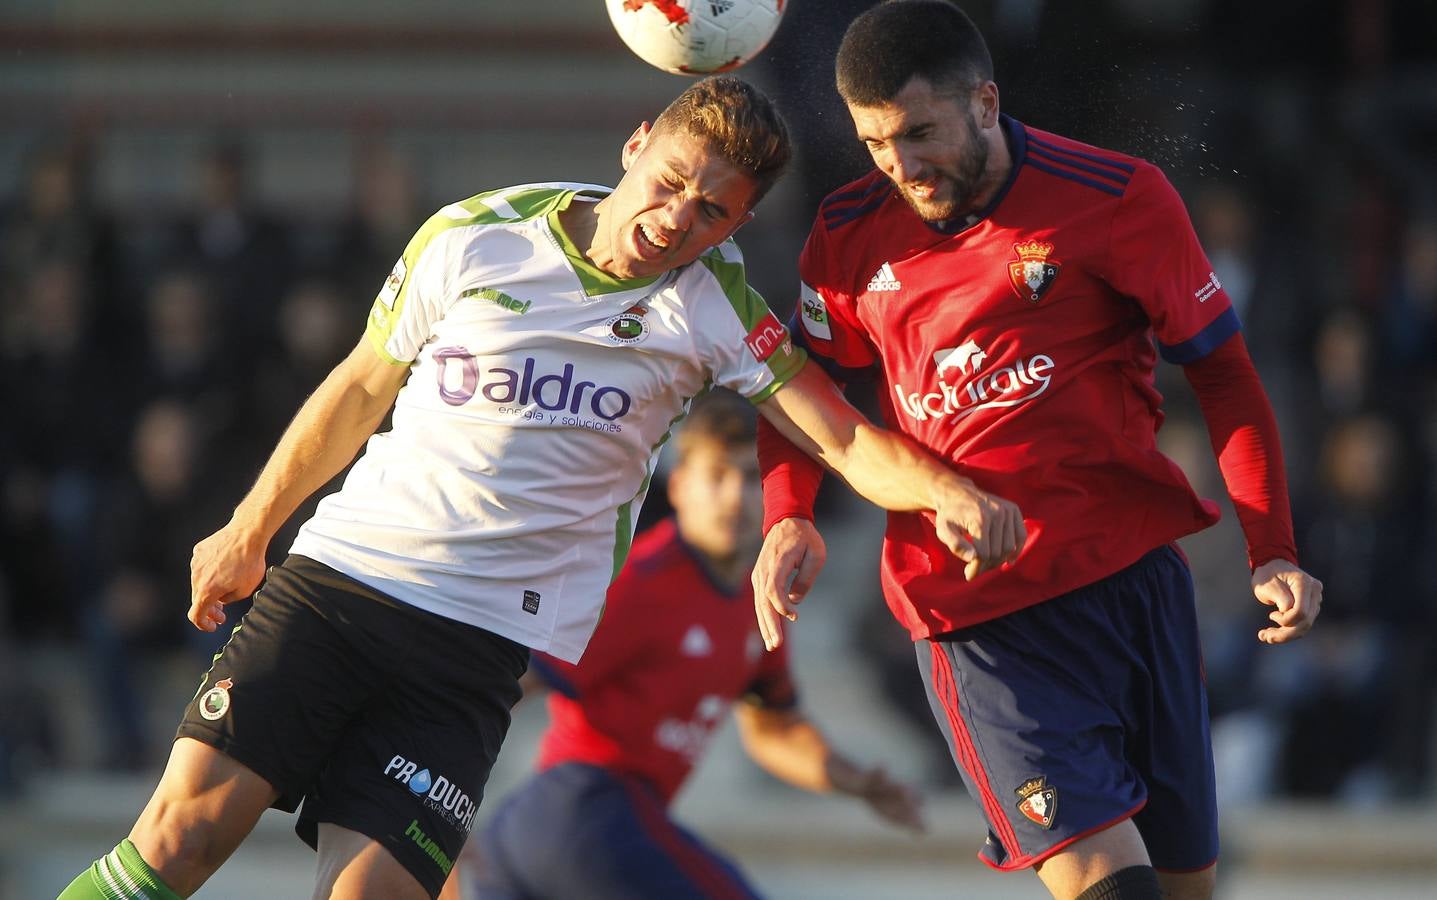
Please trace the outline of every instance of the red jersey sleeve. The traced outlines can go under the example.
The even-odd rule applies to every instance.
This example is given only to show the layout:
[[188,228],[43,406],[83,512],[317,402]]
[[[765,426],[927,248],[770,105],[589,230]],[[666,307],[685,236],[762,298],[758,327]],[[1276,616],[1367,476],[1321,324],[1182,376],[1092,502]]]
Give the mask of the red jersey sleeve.
[[1202,358],[1238,331],[1239,323],[1228,296],[1201,247],[1181,198],[1160,170],[1144,162],[1136,168],[1114,216],[1109,235],[1108,270],[1101,275],[1115,290],[1139,303],[1151,323],[1164,360],[1184,365]]
[[796,342],[810,351],[838,382],[844,383],[854,380],[844,372],[866,371],[877,362],[877,355],[857,319],[851,287],[847,283],[851,276],[834,246],[834,238],[821,211],[801,252],[799,262],[800,294],[792,329]]
[[[854,319],[849,296],[834,287],[842,281],[841,270],[829,261],[829,236],[823,213],[819,214],[800,257],[800,300],[789,327],[796,344],[808,350],[811,358],[821,364],[839,383],[847,382],[856,371],[865,371],[876,363],[876,354]],[[792,517],[812,519],[814,505],[824,472],[822,465],[797,448],[764,420],[759,421],[757,446],[764,494],[764,534],[782,519]]]
[[778,522],[786,518],[794,517],[812,520],[814,507],[824,471],[819,463],[788,440],[764,418],[758,421],[757,448],[763,489],[764,509],[762,530],[765,535]]
[[1297,562],[1282,450],[1275,418],[1241,335],[1237,334],[1200,360],[1184,367],[1184,372],[1197,395],[1225,483],[1244,532],[1252,569],[1275,558]]

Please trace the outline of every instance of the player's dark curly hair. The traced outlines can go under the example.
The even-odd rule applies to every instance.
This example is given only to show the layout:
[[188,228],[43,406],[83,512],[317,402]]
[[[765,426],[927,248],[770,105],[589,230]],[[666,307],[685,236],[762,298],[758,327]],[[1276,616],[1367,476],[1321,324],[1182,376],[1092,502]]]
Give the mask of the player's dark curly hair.
[[838,91],[846,103],[857,106],[876,106],[891,101],[912,78],[919,75],[938,89],[969,91],[994,77],[991,56],[982,34],[962,10],[946,0],[891,0],[861,13],[848,27],[839,49],[835,68]]
[[756,205],[783,173],[792,155],[790,136],[786,123],[773,102],[758,89],[733,76],[712,76],[699,81],[687,89],[660,114],[654,124],[654,132],[681,131],[700,139],[726,160],[752,177],[757,187],[753,201]]

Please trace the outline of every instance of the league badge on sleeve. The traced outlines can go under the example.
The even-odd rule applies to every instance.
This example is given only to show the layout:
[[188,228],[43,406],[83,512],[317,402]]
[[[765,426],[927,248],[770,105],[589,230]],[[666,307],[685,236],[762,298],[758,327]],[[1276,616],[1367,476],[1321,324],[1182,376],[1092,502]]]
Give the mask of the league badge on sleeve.
[[825,303],[821,295],[813,288],[806,283],[800,283],[800,302],[801,322],[804,329],[810,336],[824,340],[831,340],[832,336],[829,318]]
[[407,273],[407,267],[402,257],[396,263],[378,295],[377,300],[388,309],[392,310]]
[[1020,798],[1016,806],[1024,816],[1036,824],[1046,829],[1052,829],[1055,817],[1057,801],[1057,788],[1046,785],[1046,776],[1039,776],[1027,780],[1015,790]]
[[1008,266],[1011,283],[1020,298],[1035,304],[1039,302],[1055,281],[1061,269],[1061,262],[1050,257],[1055,247],[1051,243],[1035,240],[1013,244],[1019,260],[1009,262]]

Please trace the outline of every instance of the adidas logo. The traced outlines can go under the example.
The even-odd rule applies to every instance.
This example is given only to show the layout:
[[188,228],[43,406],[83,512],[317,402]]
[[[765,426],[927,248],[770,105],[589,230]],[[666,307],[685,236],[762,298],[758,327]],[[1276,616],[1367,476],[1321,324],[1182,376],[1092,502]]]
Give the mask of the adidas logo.
[[889,262],[884,262],[867,284],[867,291],[872,292],[890,292],[900,290],[902,286],[901,282],[897,280]]

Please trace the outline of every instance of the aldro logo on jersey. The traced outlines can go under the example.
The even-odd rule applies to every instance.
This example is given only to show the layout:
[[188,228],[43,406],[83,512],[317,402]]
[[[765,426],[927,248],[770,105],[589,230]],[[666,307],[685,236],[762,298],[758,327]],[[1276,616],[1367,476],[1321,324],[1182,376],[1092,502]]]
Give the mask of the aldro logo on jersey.
[[989,369],[983,368],[989,354],[970,339],[957,347],[939,349],[932,355],[938,378],[938,391],[909,391],[895,380],[894,389],[901,410],[917,421],[950,419],[958,421],[981,409],[1017,406],[1046,391],[1056,362],[1047,354],[1037,354],[1027,358],[1018,358],[1013,364]]
[[[573,363],[565,363],[561,372],[542,372],[535,357],[525,357],[522,370],[495,365],[481,370],[478,358],[461,345],[436,349],[432,355],[438,367],[438,388],[441,399],[450,406],[461,406],[479,395],[496,404],[527,407],[532,401],[539,409],[557,414],[581,415],[587,413],[609,424],[627,415],[632,405],[632,398],[626,391],[614,385],[600,385],[578,376]],[[573,423],[588,428],[581,420]]]
[[1009,262],[1008,267],[1011,282],[1018,296],[1032,303],[1038,303],[1048,291],[1060,273],[1061,261],[1050,258],[1055,245],[1042,241],[1034,240],[1013,244],[1019,260]]

